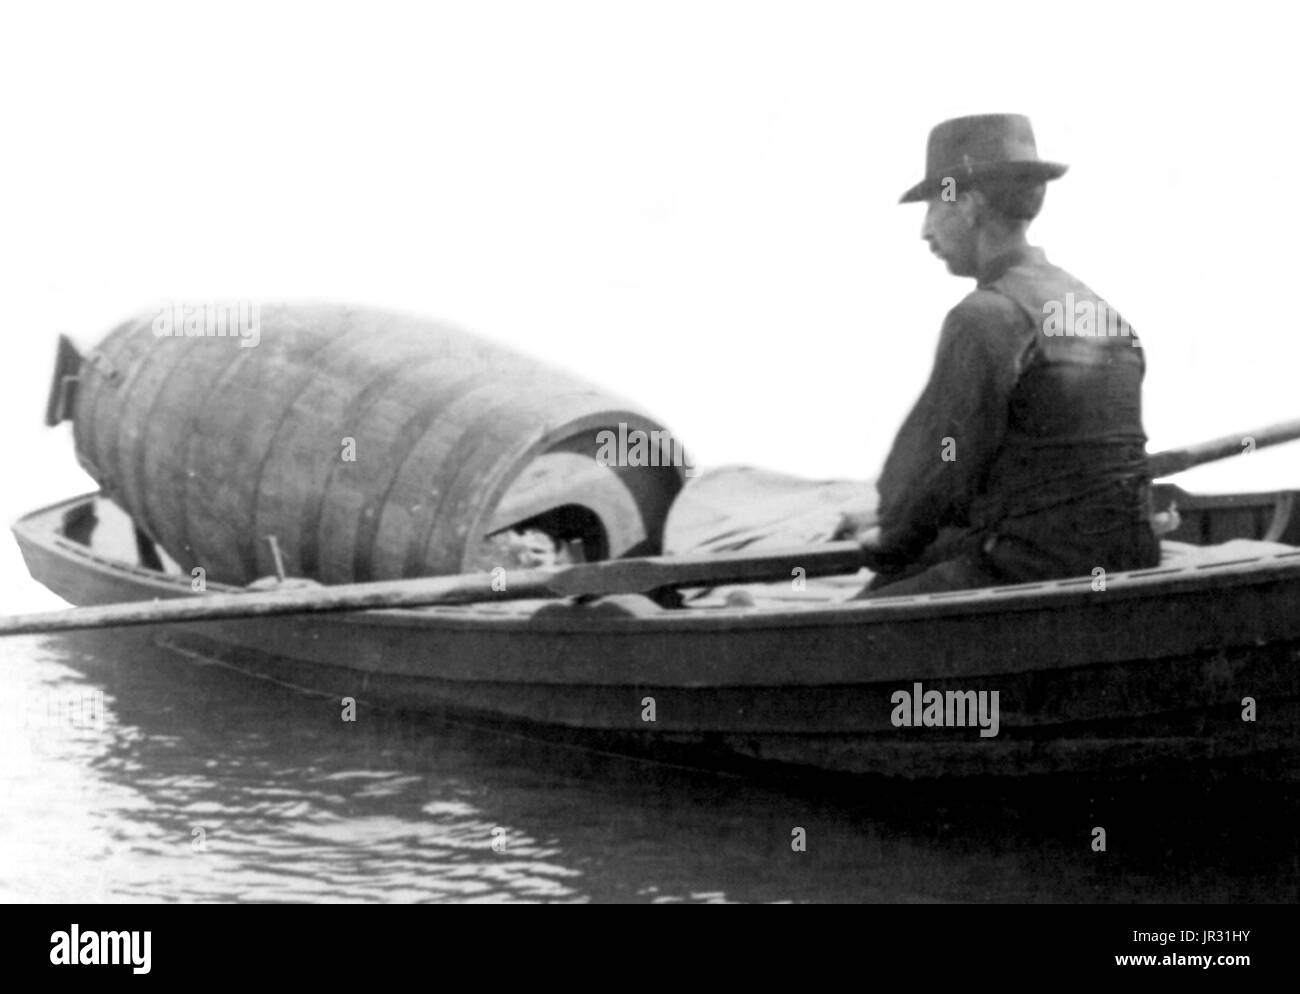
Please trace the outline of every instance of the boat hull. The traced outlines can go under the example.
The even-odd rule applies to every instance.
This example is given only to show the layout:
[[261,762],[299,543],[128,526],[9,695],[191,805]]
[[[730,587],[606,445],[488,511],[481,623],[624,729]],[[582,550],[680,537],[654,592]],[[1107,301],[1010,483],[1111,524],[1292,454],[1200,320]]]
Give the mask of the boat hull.
[[[1115,576],[1099,591],[1089,578],[968,593],[755,610],[674,611],[616,598],[596,605],[538,602],[160,626],[157,640],[173,650],[305,689],[342,701],[530,727],[540,734],[707,765],[761,763],[847,773],[919,778],[1115,772],[1203,762],[1268,758],[1288,770],[1300,743],[1300,552],[1295,551]],[[69,537],[65,525],[93,499],[85,496],[24,518],[14,529],[33,576],[75,605],[189,595],[189,580],[102,555]],[[898,694],[934,692],[997,696],[997,733],[971,713],[960,727],[898,721],[918,716],[912,704],[901,714]]]

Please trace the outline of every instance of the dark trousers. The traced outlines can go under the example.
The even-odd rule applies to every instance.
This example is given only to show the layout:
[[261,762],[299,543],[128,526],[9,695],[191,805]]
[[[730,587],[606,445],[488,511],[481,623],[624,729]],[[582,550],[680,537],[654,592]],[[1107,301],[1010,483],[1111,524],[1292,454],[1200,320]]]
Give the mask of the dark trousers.
[[1006,519],[992,529],[979,532],[953,532],[942,534],[917,560],[898,570],[878,573],[857,597],[864,598],[940,592],[1093,575],[1098,567],[1108,573],[1155,567],[1160,563],[1160,547],[1147,518],[1146,507],[1093,500],[1056,508],[1034,515]]

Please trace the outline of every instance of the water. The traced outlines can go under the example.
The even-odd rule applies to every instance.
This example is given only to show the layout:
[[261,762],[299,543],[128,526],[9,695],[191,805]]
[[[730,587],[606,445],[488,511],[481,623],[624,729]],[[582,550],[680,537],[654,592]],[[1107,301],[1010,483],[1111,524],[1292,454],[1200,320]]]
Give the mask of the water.
[[[846,784],[757,782],[563,748],[415,716],[362,711],[354,724],[340,721],[339,704],[159,649],[144,631],[0,641],[0,663],[8,677],[0,770],[0,900],[69,902],[218,901],[402,902],[421,901],[698,902],[905,901],[1293,901],[1297,898],[1296,792],[1291,786],[1226,779],[1211,787],[1198,782],[910,787],[863,781]],[[1091,851],[1091,828],[1107,828],[1107,853]],[[793,832],[805,832],[806,851],[793,851]]]

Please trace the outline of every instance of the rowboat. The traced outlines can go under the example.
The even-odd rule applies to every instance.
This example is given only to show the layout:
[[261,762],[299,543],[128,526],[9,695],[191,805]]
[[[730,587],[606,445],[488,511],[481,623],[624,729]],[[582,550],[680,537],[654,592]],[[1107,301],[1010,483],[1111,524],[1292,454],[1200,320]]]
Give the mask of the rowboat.
[[[862,551],[854,542],[832,542],[822,518],[866,488],[815,484],[755,473],[697,477],[658,420],[600,389],[456,329],[392,312],[332,305],[269,305],[251,316],[258,345],[219,333],[178,339],[147,313],[118,326],[87,356],[61,341],[46,411],[47,424],[72,421],[76,457],[101,489],[24,516],[13,529],[33,577],[79,608],[46,616],[0,618],[0,635],[143,624],[174,651],[349,702],[528,728],[529,733],[690,763],[917,778],[1148,769],[1166,763],[1294,760],[1300,720],[1300,516],[1292,516],[1297,491],[1212,496],[1156,485],[1152,510],[1170,524],[1159,568],[945,594],[860,600]],[[1153,481],[1217,458],[1300,438],[1300,420],[1149,456]],[[503,561],[502,537],[537,534],[574,553],[568,562]],[[197,310],[185,318],[186,333],[204,330]]]
[[[951,593],[851,601],[863,578],[847,568],[843,545],[733,555],[736,568],[726,569],[726,553],[644,560],[654,584],[679,588],[683,606],[667,607],[639,593],[510,599],[534,586],[461,604],[444,595],[429,606],[185,620],[154,619],[154,638],[177,653],[222,665],[366,707],[456,716],[486,725],[526,729],[530,734],[702,766],[919,778],[1128,772],[1234,762],[1294,774],[1300,743],[1300,516],[1291,514],[1299,491],[1199,496],[1162,483],[1154,488],[1157,507],[1176,506],[1180,520],[1158,569]],[[12,528],[32,576],[73,605],[204,603],[267,597],[236,585],[210,583],[206,597],[194,597],[190,574],[162,559],[114,502],[95,492],[29,513]],[[766,583],[724,588],[715,580],[764,577]]]

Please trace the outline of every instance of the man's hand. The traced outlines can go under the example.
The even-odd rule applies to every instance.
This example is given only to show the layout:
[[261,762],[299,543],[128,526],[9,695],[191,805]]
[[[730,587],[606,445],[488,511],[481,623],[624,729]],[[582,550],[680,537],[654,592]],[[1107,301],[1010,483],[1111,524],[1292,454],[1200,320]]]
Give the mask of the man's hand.
[[852,536],[862,549],[864,563],[872,571],[878,573],[895,571],[905,564],[906,560],[900,558],[896,552],[891,553],[882,546],[881,537],[881,529],[877,526],[871,526]]
[[835,541],[856,539],[858,535],[873,529],[876,516],[874,512],[845,512],[831,535],[830,540]]
[[870,555],[877,555],[881,549],[881,529],[877,526],[873,526],[860,532],[854,537],[863,550]]
[[868,515],[845,513],[831,540],[849,540],[856,541],[862,549],[865,565],[874,572],[896,568],[899,564],[894,557],[883,551],[881,543],[881,531],[879,527],[870,523],[876,519],[874,514]]

